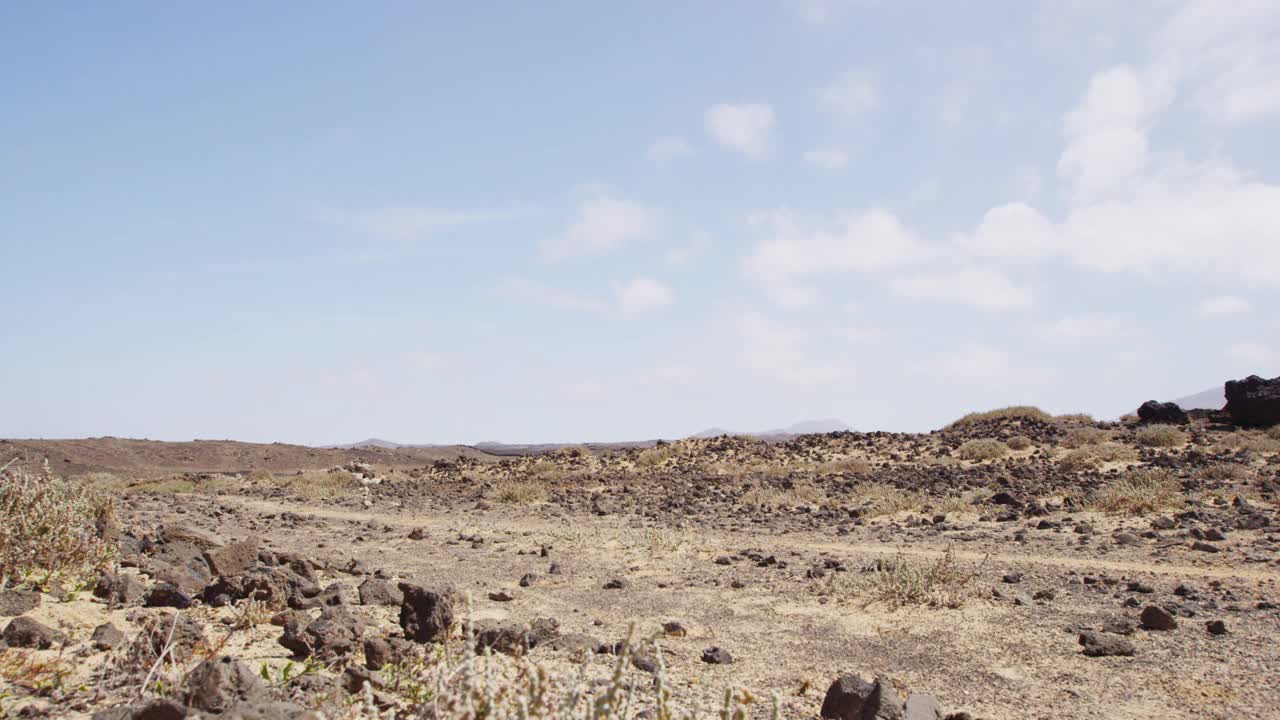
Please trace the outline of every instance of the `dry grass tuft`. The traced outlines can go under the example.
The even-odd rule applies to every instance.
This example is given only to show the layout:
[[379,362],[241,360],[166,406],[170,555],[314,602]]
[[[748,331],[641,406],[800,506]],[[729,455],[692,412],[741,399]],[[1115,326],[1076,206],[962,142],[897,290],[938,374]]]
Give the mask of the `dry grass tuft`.
[[1090,415],[1082,413],[1071,413],[1055,416],[1054,420],[1059,423],[1066,424],[1071,424],[1094,425],[1097,421]]
[[1253,474],[1250,468],[1244,465],[1229,463],[1221,463],[1204,468],[1197,473],[1202,479],[1229,481],[1245,481],[1251,478]]
[[528,480],[522,481],[509,481],[501,483],[495,487],[491,496],[496,501],[509,504],[533,504],[545,502],[547,498],[547,493],[545,487],[542,483]]
[[54,590],[68,583],[83,584],[112,563],[115,553],[113,545],[106,537],[114,522],[114,503],[84,485],[53,476],[46,463],[42,473],[35,474],[13,466],[12,462],[0,469],[0,589],[21,584]]
[[288,476],[278,481],[281,488],[292,494],[317,499],[325,499],[345,496],[357,490],[359,486],[352,473],[341,470],[331,470],[327,471],[306,471],[299,475]]
[[963,444],[957,449],[956,454],[963,459],[974,461],[983,461],[997,459],[1007,456],[1010,452],[1010,448],[1002,441],[990,438],[982,438],[968,441]]
[[1280,453],[1280,432],[1276,432],[1280,426],[1276,426],[1266,431],[1246,430],[1240,430],[1224,435],[1219,442],[1219,449],[1236,450],[1245,450],[1256,453]]
[[763,507],[783,507],[814,506],[822,504],[827,499],[825,494],[822,490],[811,483],[802,481],[792,483],[791,487],[778,487],[766,485],[756,486],[744,493],[741,499],[742,504]]
[[1090,505],[1100,511],[1116,514],[1138,515],[1180,508],[1185,501],[1180,480],[1165,468],[1143,468],[1132,470],[1122,477],[1097,491],[1090,500]]
[[989,411],[970,413],[949,424],[945,429],[955,429],[985,421],[1001,419],[1020,420],[1033,420],[1048,421],[1053,418],[1049,414],[1034,406],[1010,406]]
[[1028,449],[1032,447],[1034,443],[1029,437],[1022,435],[1010,437],[1006,442],[1009,448],[1015,451],[1019,451]]
[[1102,444],[1085,446],[1068,452],[1058,460],[1059,466],[1068,471],[1078,471],[1099,468],[1103,463],[1116,462],[1136,462],[1139,458],[1137,451],[1130,446],[1107,442]]
[[1059,444],[1063,447],[1072,449],[1101,444],[1111,439],[1111,434],[1107,431],[1092,427],[1074,429],[1067,433]]
[[962,567],[955,559],[952,548],[948,547],[942,557],[932,562],[918,560],[899,554],[894,560],[881,563],[878,568],[869,573],[868,590],[869,598],[864,607],[880,602],[892,609],[908,606],[918,606],[958,608],[974,595],[974,583],[979,569]]
[[1169,448],[1183,446],[1187,441],[1187,435],[1180,429],[1171,425],[1150,425],[1138,429],[1135,434],[1135,441],[1140,445],[1147,447]]
[[657,467],[664,464],[676,455],[676,450],[670,445],[662,445],[644,449],[637,454],[635,462],[638,467]]
[[848,457],[829,460],[820,464],[815,468],[816,472],[823,474],[835,474],[839,473],[850,474],[869,474],[872,470],[871,462],[861,457]]

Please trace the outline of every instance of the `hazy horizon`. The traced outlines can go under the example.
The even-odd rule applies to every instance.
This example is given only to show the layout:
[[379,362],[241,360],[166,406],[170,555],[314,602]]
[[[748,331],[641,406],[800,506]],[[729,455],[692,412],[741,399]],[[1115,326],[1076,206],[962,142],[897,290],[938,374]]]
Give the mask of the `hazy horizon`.
[[512,7],[310,4],[188,6],[11,4],[0,9],[0,243],[6,270],[0,300],[10,311],[0,367],[0,437],[224,438],[326,445],[374,437],[425,443],[617,441],[686,435],[714,426],[753,432],[811,418],[839,418],[860,430],[930,431],[970,411],[1016,404],[1115,418],[1146,399],[1172,400],[1245,375],[1280,372],[1280,264],[1280,3],[1186,1],[954,4],[860,0],[620,5],[553,3]]

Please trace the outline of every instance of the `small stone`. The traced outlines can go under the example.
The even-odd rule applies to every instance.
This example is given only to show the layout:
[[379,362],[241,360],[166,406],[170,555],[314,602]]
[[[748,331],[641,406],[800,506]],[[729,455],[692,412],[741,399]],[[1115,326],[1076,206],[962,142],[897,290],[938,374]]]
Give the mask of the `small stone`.
[[488,597],[491,601],[498,602],[509,602],[515,599],[514,595],[506,591],[497,591],[488,593]]
[[663,623],[663,633],[669,637],[687,637],[687,630],[680,622],[672,621]]
[[1213,620],[1206,623],[1206,628],[1209,634],[1219,636],[1228,634],[1228,630],[1224,621],[1219,619],[1217,620]]
[[144,607],[170,607],[178,609],[189,609],[194,602],[192,597],[178,586],[168,582],[157,582],[144,597]]
[[627,588],[629,584],[625,579],[615,578],[606,582],[603,587],[605,589],[623,589]]
[[702,652],[701,658],[704,663],[715,664],[728,664],[732,663],[732,658],[729,652],[719,647],[714,646],[704,649]]
[[1148,605],[1143,610],[1140,617],[1140,623],[1143,628],[1147,630],[1160,631],[1167,631],[1177,628],[1177,623],[1173,615],[1163,608],[1155,605]]
[[1222,552],[1220,548],[1204,541],[1198,540],[1191,544],[1191,549],[1203,552],[1214,553]]
[[1079,644],[1084,647],[1083,654],[1090,657],[1123,656],[1133,656],[1136,651],[1132,643],[1123,637],[1112,635],[1106,635],[1090,632],[1082,632],[1079,637]]
[[90,639],[94,647],[99,650],[109,650],[119,646],[125,641],[125,636],[123,632],[116,628],[113,624],[108,622],[95,627],[93,631]]
[[24,590],[8,590],[0,593],[0,616],[17,616],[25,614],[39,606],[42,598],[39,592]]
[[0,639],[10,647],[16,648],[47,649],[64,640],[65,636],[61,633],[26,616],[20,616],[12,619],[0,635]]
[[442,641],[448,634],[454,620],[454,604],[450,593],[428,590],[420,586],[401,582],[399,587],[403,594],[399,621],[407,639],[421,643]]
[[518,583],[520,587],[524,587],[525,588],[530,587],[539,581],[539,576],[534,573],[527,573],[521,577]]

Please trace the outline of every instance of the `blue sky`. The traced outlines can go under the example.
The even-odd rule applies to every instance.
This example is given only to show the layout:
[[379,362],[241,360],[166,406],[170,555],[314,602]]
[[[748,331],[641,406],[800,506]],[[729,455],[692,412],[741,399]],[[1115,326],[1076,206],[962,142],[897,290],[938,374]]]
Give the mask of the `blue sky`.
[[683,435],[711,426],[758,430],[816,417],[838,417],[861,429],[929,430],[967,411],[1020,402],[1114,417],[1148,398],[1170,399],[1249,373],[1280,375],[1280,25],[1280,5],[1265,1],[1023,2],[761,1],[737,3],[293,3],[12,3],[0,8],[0,245],[7,338],[0,360],[0,436],[202,438],[327,443],[377,436],[408,442],[608,440]]

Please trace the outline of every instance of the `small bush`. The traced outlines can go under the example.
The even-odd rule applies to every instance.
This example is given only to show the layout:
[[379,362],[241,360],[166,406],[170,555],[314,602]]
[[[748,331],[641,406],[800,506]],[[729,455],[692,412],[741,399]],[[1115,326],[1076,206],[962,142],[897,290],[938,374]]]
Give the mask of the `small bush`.
[[1017,420],[1034,420],[1047,421],[1053,419],[1050,415],[1037,407],[1029,406],[1012,406],[983,412],[970,413],[949,424],[946,429],[954,429],[990,420],[1004,419]]
[[1227,434],[1219,441],[1220,448],[1234,450],[1244,450],[1257,453],[1280,453],[1280,440],[1272,436],[1276,428],[1272,428],[1266,432],[1241,430]]
[[1198,472],[1199,476],[1204,479],[1212,480],[1235,481],[1241,481],[1248,480],[1252,475],[1251,469],[1243,465],[1228,463],[1221,463],[1207,467]]
[[1265,436],[1270,439],[1280,441],[1280,424],[1272,427],[1265,431]]
[[870,462],[861,457],[847,457],[827,461],[818,465],[815,470],[822,474],[833,474],[837,473],[854,474],[868,474],[872,469]]
[[1092,427],[1072,429],[1063,439],[1060,444],[1064,447],[1073,449],[1100,444],[1109,440],[1111,436],[1107,431]]
[[1092,425],[1096,424],[1096,420],[1091,415],[1080,413],[1057,415],[1054,419],[1054,421],[1065,424],[1073,424]]
[[920,493],[907,491],[887,483],[871,482],[857,484],[852,492],[850,500],[860,505],[870,517],[885,515],[891,515],[910,510],[917,510],[923,506],[925,499]]
[[893,561],[882,561],[877,568],[870,573],[868,606],[877,602],[885,603],[891,610],[906,606],[921,606],[955,608],[961,607],[973,593],[973,585],[977,574],[975,570],[963,568],[956,562],[952,549],[948,547],[941,558],[933,562],[921,562],[899,554]]
[[300,475],[289,476],[280,481],[282,488],[293,494],[316,499],[324,499],[345,496],[355,491],[358,486],[354,476],[349,472],[342,470],[330,470],[328,471],[307,471]]
[[492,496],[496,501],[511,504],[533,504],[547,501],[547,494],[545,488],[541,483],[530,481],[510,481],[499,484],[495,489]]
[[768,486],[764,485],[750,489],[741,497],[741,503],[745,505],[752,505],[764,507],[790,507],[819,505],[826,501],[826,495],[820,489],[808,482],[796,482],[789,488]]
[[635,463],[640,467],[656,467],[662,465],[676,454],[675,449],[669,445],[664,445],[645,449],[638,453]]
[[1140,445],[1147,447],[1169,448],[1181,446],[1187,442],[1186,435],[1177,427],[1170,425],[1150,425],[1138,429],[1135,434],[1135,441]]
[[1015,451],[1021,451],[1032,447],[1033,443],[1031,439],[1023,435],[1018,435],[1010,438],[1005,442],[1009,448]]
[[1138,454],[1135,449],[1126,445],[1108,442],[1103,444],[1085,446],[1071,451],[1058,460],[1060,466],[1064,469],[1070,471],[1078,471],[1096,468],[1107,462],[1134,462],[1138,460]]
[[1091,504],[1094,508],[1109,513],[1137,515],[1180,508],[1184,502],[1181,482],[1168,470],[1160,468],[1144,468],[1132,470],[1124,476],[1102,488],[1094,495]]
[[957,449],[957,455],[963,459],[975,461],[983,461],[1001,458],[1009,454],[1011,448],[1003,442],[989,437],[967,441]]
[[46,466],[43,473],[37,475],[11,466],[0,468],[0,588],[23,585],[52,589],[65,584],[85,583],[112,562],[116,550],[106,537],[113,522],[114,505],[110,500],[91,491],[85,485],[54,477]]

